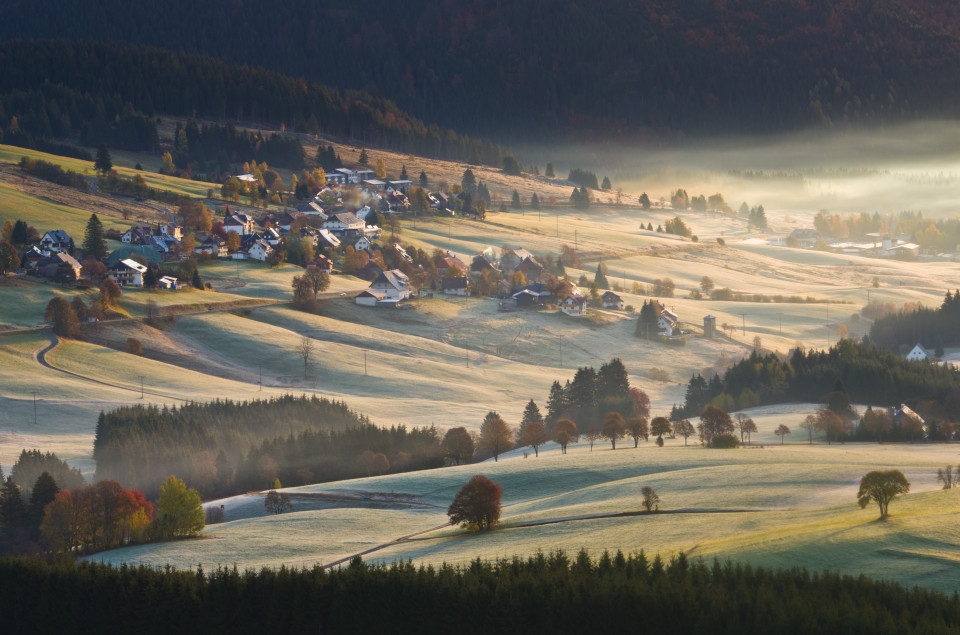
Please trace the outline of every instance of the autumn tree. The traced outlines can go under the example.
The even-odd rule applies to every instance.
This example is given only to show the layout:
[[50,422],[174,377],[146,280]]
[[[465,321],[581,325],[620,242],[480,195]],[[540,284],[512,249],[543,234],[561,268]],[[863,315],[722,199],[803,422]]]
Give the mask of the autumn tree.
[[375,173],[378,179],[386,179],[386,168],[384,160],[382,157],[378,157],[375,169]]
[[21,260],[15,245],[5,240],[0,242],[0,275],[17,270],[21,265]]
[[734,431],[734,425],[729,415],[723,410],[715,406],[710,405],[706,407],[700,416],[700,423],[698,427],[701,436],[705,445],[711,446],[716,438],[723,435],[731,435]]
[[624,437],[626,433],[626,426],[622,415],[618,412],[607,412],[603,417],[602,428],[602,436],[610,440],[613,451],[616,449],[616,441]]
[[303,275],[310,283],[315,297],[321,292],[327,291],[331,282],[329,274],[318,267],[314,265],[307,266]]
[[679,419],[674,426],[675,434],[683,436],[684,440],[685,447],[687,444],[688,437],[693,435],[696,431],[692,423],[686,419]]
[[715,285],[712,279],[709,276],[705,275],[701,278],[700,285],[700,289],[705,295],[709,295],[714,289]]
[[292,304],[298,309],[309,312],[315,312],[317,308],[317,301],[314,284],[307,274],[299,276],[294,276],[291,282],[292,290]]
[[808,444],[812,444],[813,434],[818,428],[818,419],[816,415],[812,414],[806,416],[803,422],[799,426],[808,432]]
[[882,444],[882,436],[892,428],[892,421],[886,409],[874,409],[868,406],[861,420],[860,425],[862,429],[875,436],[877,442]]
[[538,458],[538,448],[549,440],[542,421],[534,421],[527,424],[521,436],[521,446],[529,446],[533,448]]
[[588,441],[590,448],[591,453],[595,442],[601,438],[602,438],[602,431],[600,427],[595,425],[588,427],[583,436]]
[[510,427],[497,413],[491,412],[487,416],[481,426],[479,442],[480,446],[491,452],[496,462],[499,455],[510,448],[513,435]]
[[45,320],[52,323],[54,332],[63,337],[72,338],[77,336],[79,332],[79,322],[75,311],[67,300],[60,296],[56,296],[49,301],[45,310]]
[[166,538],[175,537],[180,538],[196,535],[204,528],[205,516],[202,506],[200,496],[196,489],[187,488],[183,480],[171,474],[161,486],[156,511],[156,522],[159,535]]
[[313,351],[313,340],[309,337],[303,334],[297,346],[297,355],[303,360],[304,370],[304,377],[306,377],[310,361]]
[[739,412],[736,416],[736,426],[739,431],[741,444],[745,443],[745,435],[748,439],[751,433],[757,432],[757,428],[755,422],[749,417]]
[[469,462],[472,458],[474,450],[474,443],[471,436],[464,426],[448,429],[441,443],[441,447],[445,455],[453,459],[459,465]]
[[781,444],[783,444],[785,436],[791,434],[790,428],[784,424],[780,424],[775,430],[774,433],[781,438]]
[[645,486],[641,489],[642,499],[642,504],[648,513],[658,511],[659,507],[660,498],[656,493],[652,487]]
[[264,506],[269,514],[277,515],[290,510],[294,507],[289,494],[285,492],[279,492],[272,490],[266,494],[264,501]]
[[122,291],[116,281],[111,278],[105,278],[102,282],[100,288],[100,298],[102,303],[105,308],[113,307],[119,299],[121,297]]
[[838,440],[842,439],[844,431],[844,424],[842,419],[833,411],[829,409],[821,409],[816,416],[816,429],[825,433],[829,445],[834,440]]
[[562,454],[566,454],[568,443],[576,443],[579,438],[579,432],[575,423],[571,419],[562,418],[557,420],[553,428],[553,438],[561,447]]
[[649,437],[649,430],[646,418],[642,417],[631,417],[626,422],[626,429],[629,434],[634,440],[634,447],[638,448],[639,439],[642,438],[646,441]]
[[492,529],[500,519],[502,493],[500,485],[491,481],[488,477],[481,475],[476,475],[460,489],[446,512],[450,519],[450,524],[483,531]]
[[909,493],[910,485],[903,473],[898,470],[889,471],[871,471],[862,478],[857,496],[860,507],[865,508],[871,501],[877,503],[880,509],[880,520],[888,518],[888,505],[896,496]]
[[672,427],[670,421],[666,417],[658,416],[653,419],[650,424],[650,433],[658,437],[662,446],[662,439],[663,435],[672,433]]

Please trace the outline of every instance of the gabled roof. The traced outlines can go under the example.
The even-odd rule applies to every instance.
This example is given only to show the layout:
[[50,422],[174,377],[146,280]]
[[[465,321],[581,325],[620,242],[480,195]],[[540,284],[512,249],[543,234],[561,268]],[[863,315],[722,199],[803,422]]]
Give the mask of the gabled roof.
[[43,238],[49,237],[53,242],[62,243],[68,242],[72,242],[72,238],[63,230],[59,229],[47,231],[44,235]]
[[398,290],[403,290],[408,286],[409,282],[408,278],[404,273],[395,269],[381,272],[372,284],[386,284],[393,287]]
[[339,213],[333,214],[329,217],[329,221],[334,221],[348,225],[352,225],[362,223],[361,219],[357,218],[357,216],[351,212],[343,212]]
[[110,268],[117,270],[128,269],[141,273],[147,272],[147,267],[131,259],[122,259]]
[[586,304],[587,300],[583,296],[579,295],[572,295],[567,297],[564,303],[580,305]]
[[602,294],[601,298],[606,301],[610,301],[611,300],[616,301],[620,301],[622,298],[617,294],[609,290]]
[[462,289],[467,288],[468,284],[467,276],[461,276],[459,277],[447,277],[441,278],[441,290],[456,289]]

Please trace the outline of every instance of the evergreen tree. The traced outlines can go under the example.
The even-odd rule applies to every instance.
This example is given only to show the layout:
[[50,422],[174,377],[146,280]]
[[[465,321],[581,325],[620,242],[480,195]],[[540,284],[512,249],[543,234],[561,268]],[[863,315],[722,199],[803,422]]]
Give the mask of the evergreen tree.
[[544,173],[545,177],[550,178],[554,178],[555,176],[554,167],[553,169],[552,163],[548,162],[545,169]]
[[651,202],[646,192],[643,192],[639,198],[639,202],[643,209],[646,210],[650,209],[651,205]]
[[97,172],[102,175],[109,173],[113,166],[110,154],[105,144],[101,144],[97,151],[94,167]]
[[516,209],[520,209],[522,206],[519,193],[517,190],[514,190],[512,194],[511,203],[511,208]]
[[620,358],[614,358],[601,366],[597,375],[597,387],[598,399],[619,398],[625,397],[629,395],[630,389],[628,374],[626,369]]
[[602,179],[601,189],[605,190],[609,190],[612,188],[612,184],[607,176],[604,176],[603,181]]
[[581,409],[586,409],[594,407],[597,403],[597,398],[596,371],[591,367],[582,367],[577,371],[571,384],[568,396],[571,405]]
[[425,171],[421,171],[419,178],[419,184],[422,189],[427,189],[429,184],[429,180]]
[[359,165],[368,166],[369,159],[366,150],[362,149],[359,156],[358,161]]
[[102,224],[95,213],[90,217],[86,226],[82,248],[85,256],[94,258],[101,261],[107,255],[107,245]]
[[191,283],[193,287],[200,290],[204,289],[204,285],[200,276],[198,269],[195,269],[192,274]]
[[551,386],[547,404],[547,415],[545,422],[548,431],[552,430],[557,421],[564,413],[568,407],[566,394],[559,381],[554,381]]
[[29,237],[29,230],[26,222],[18,219],[14,224],[11,236],[11,242],[16,246],[23,246],[27,244]]
[[594,284],[601,289],[609,289],[609,283],[605,274],[607,270],[606,266],[601,263],[598,263],[597,267],[594,280]]
[[541,208],[540,200],[537,194],[533,193],[531,197],[530,208],[538,212]]
[[465,194],[472,196],[476,195],[477,191],[477,183],[476,178],[471,169],[467,168],[462,175],[461,184],[462,189]]
[[153,268],[154,267],[148,267],[143,277],[143,281],[144,287],[150,289],[154,289],[157,287],[158,281],[157,275]]
[[405,164],[401,166],[403,167],[402,168],[400,176],[400,180],[407,180],[409,179]]
[[48,472],[44,472],[36,479],[31,492],[29,506],[27,510],[27,517],[30,533],[35,540],[38,537],[40,524],[43,518],[44,509],[54,498],[60,489],[52,476]]
[[517,434],[518,446],[520,443],[528,424],[535,422],[542,422],[542,417],[538,407],[532,398],[525,407]]

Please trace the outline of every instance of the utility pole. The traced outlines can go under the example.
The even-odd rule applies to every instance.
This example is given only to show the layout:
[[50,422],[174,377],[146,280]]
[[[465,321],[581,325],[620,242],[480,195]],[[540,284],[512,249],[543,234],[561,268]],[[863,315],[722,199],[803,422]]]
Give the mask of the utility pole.
[[367,353],[365,349],[364,352],[364,376],[367,376]]
[[743,313],[741,314],[742,318],[742,333],[745,337],[745,313]]
[[575,250],[578,250],[578,230],[575,229]]
[[37,406],[36,391],[33,391],[33,395],[34,417],[34,425],[37,425]]
[[262,365],[258,365],[259,376],[258,383],[259,388],[259,392],[262,392]]
[[563,367],[562,345],[563,336],[561,334],[559,337],[560,363],[560,367]]
[[559,212],[556,218],[556,236],[559,237]]
[[779,325],[779,333],[781,337],[782,335],[782,313],[778,313]]
[[140,374],[139,379],[140,377],[141,389],[141,394],[140,399],[144,399],[144,376]]

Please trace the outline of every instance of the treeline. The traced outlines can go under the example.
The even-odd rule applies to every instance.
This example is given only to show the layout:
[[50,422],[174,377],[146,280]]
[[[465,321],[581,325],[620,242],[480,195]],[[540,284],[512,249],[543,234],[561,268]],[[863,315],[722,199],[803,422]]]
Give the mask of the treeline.
[[960,289],[954,295],[948,290],[940,307],[933,309],[926,307],[905,307],[877,318],[871,326],[869,338],[877,345],[894,352],[901,352],[902,347],[912,347],[918,343],[927,348],[933,350],[938,356],[943,354],[943,346],[954,346],[960,343]]
[[378,427],[343,403],[323,398],[287,395],[267,400],[236,402],[228,400],[186,405],[179,408],[126,406],[99,415],[94,446],[97,479],[109,478],[143,491],[153,499],[161,482],[172,473],[180,477],[207,498],[230,495],[238,492],[275,487],[278,479],[285,485],[300,485],[412,469],[434,468],[442,464],[438,433],[434,428]]
[[22,156],[18,166],[27,174],[54,183],[86,192],[90,191],[89,182],[83,175],[73,171],[65,170],[58,165],[47,161],[32,159]]
[[[428,125],[398,108],[393,102],[358,91],[339,92],[321,84],[195,54],[168,51],[131,44],[20,40],[0,43],[0,60],[5,68],[0,80],[0,126],[6,138],[15,117],[18,129],[36,138],[65,138],[79,134],[83,143],[135,150],[155,150],[159,144],[155,118],[159,115],[256,122],[301,133],[334,135],[420,155],[479,163],[494,159],[499,169],[505,154],[497,145],[489,152],[483,142],[434,125]],[[217,161],[220,152],[229,154],[238,137],[221,126],[211,130],[202,145],[203,161]],[[273,157],[268,163],[282,165],[278,157],[290,158],[290,148],[268,139],[263,142],[277,144],[276,150],[257,148]]]
[[[953,113],[960,81],[960,6],[935,0],[894,0],[878,3],[812,1],[786,4],[755,0],[712,4],[649,0],[633,3],[603,0],[589,4],[501,3],[493,10],[480,0],[393,2],[382,0],[357,5],[289,0],[264,11],[221,1],[198,6],[187,0],[172,0],[161,13],[147,4],[104,0],[102,20],[77,5],[65,7],[53,0],[38,0],[5,7],[0,20],[0,38],[82,38],[137,42],[218,56],[231,61],[388,96],[418,116],[469,132],[496,129],[505,134],[535,136],[558,130],[619,135],[652,129],[683,132],[768,131],[866,123],[888,123]],[[208,100],[224,93],[218,114],[249,119],[254,95],[235,92],[217,75],[196,67],[198,83],[160,84],[171,100]],[[356,109],[368,120],[384,117],[384,134],[403,134],[402,124],[391,125],[376,99]],[[132,90],[151,90],[149,77],[136,72],[130,76]],[[4,68],[15,73],[21,61],[4,61]],[[60,76],[36,73],[58,84]],[[70,72],[70,57],[58,61]]]
[[908,361],[900,356],[871,345],[844,339],[827,351],[794,349],[788,359],[773,353],[764,355],[755,351],[748,357],[731,366],[722,377],[714,375],[709,381],[697,373],[688,382],[682,414],[688,417],[698,416],[708,404],[730,411],[760,405],[788,402],[824,402],[838,380],[842,382],[851,402],[885,406],[894,406],[929,401],[939,404],[947,417],[956,420],[960,414],[960,372],[949,367]]
[[581,431],[600,426],[605,414],[616,411],[625,419],[636,417],[647,417],[649,413],[649,397],[640,389],[630,386],[626,369],[619,357],[600,365],[599,371],[591,367],[578,368],[572,381],[568,379],[563,386],[556,380],[552,384],[547,401],[547,414],[543,420],[547,433],[551,434],[554,426],[559,419],[571,419]]
[[[288,632],[377,632],[386,624],[396,633],[479,633],[586,632],[600,628],[614,632],[634,631],[639,623],[648,632],[741,633],[789,633],[834,632],[870,635],[885,633],[936,635],[956,632],[960,625],[960,598],[935,591],[835,573],[811,573],[801,569],[777,571],[730,563],[690,561],[681,554],[667,561],[640,554],[605,553],[595,561],[584,550],[572,557],[560,551],[488,562],[477,560],[465,566],[415,567],[411,562],[371,567],[357,558],[342,569],[263,569],[241,573],[235,568],[210,572],[63,562],[52,564],[25,558],[0,560],[0,610],[11,624],[27,625],[36,632],[114,631],[117,624],[136,623],[143,633],[231,631],[237,633]],[[430,607],[429,616],[410,607]]]
[[925,218],[921,212],[903,211],[897,214],[866,213],[843,215],[820,211],[814,218],[814,228],[825,238],[862,240],[870,242],[879,242],[876,237],[867,236],[867,234],[890,235],[893,239],[902,236],[909,236],[910,240],[924,248],[952,251],[960,241],[960,219],[956,218],[941,219]]
[[171,158],[178,169],[182,171],[189,170],[193,177],[203,176],[202,180],[219,181],[224,175],[232,173],[237,165],[253,160],[257,162],[286,167],[295,170],[305,167],[306,156],[302,145],[298,139],[276,134],[267,135],[239,130],[232,124],[223,125],[211,124],[201,126],[191,120],[184,125],[178,122],[176,127]]

